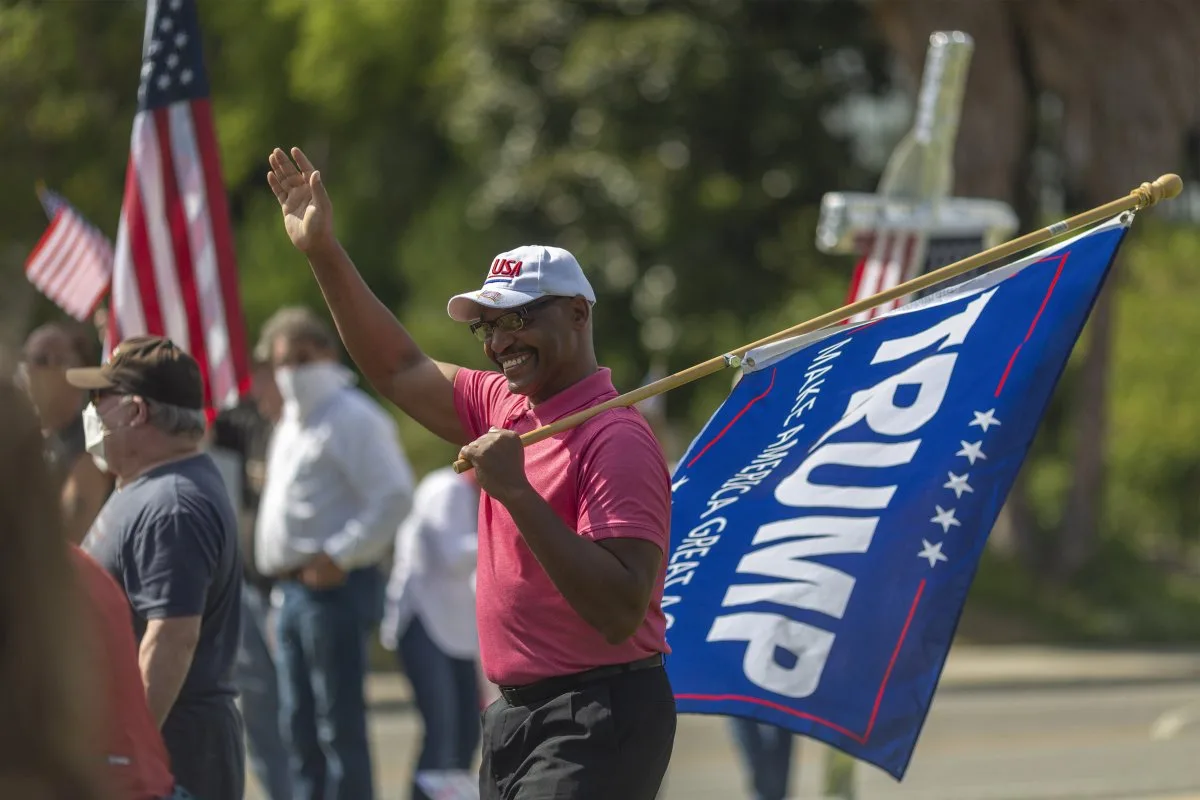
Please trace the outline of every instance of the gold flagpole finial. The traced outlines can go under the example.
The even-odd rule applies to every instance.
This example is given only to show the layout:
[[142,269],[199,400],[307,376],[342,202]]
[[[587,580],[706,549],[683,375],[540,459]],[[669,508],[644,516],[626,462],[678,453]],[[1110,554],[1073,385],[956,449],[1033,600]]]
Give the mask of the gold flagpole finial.
[[1152,182],[1143,183],[1131,193],[1139,199],[1138,210],[1146,208],[1164,200],[1175,198],[1182,192],[1182,181],[1179,175],[1168,172]]

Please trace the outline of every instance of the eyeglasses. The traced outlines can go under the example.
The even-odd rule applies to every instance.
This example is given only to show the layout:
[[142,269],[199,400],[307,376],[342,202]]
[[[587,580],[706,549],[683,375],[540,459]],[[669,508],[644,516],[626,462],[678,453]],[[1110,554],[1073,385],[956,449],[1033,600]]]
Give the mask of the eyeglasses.
[[540,299],[515,309],[489,322],[480,320],[470,324],[470,331],[478,341],[486,343],[497,330],[506,333],[514,333],[525,328],[529,320],[529,313],[538,308],[542,307],[559,298],[553,296]]

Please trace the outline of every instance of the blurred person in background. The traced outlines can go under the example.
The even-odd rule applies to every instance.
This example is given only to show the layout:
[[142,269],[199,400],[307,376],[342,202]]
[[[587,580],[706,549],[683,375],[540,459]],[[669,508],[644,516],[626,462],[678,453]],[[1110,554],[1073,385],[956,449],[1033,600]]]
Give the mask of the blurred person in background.
[[369,637],[380,621],[384,578],[380,565],[412,503],[413,479],[394,421],[375,401],[354,386],[354,374],[339,363],[337,341],[328,325],[306,308],[284,308],[264,324],[258,350],[269,354],[284,408],[272,435],[256,528],[255,557],[259,572],[276,580],[275,592],[280,598],[276,628],[277,659],[285,737],[290,749],[295,800],[371,800],[374,794],[364,691]]
[[111,781],[97,743],[107,742],[101,697],[104,686],[95,674],[93,661],[81,656],[80,647],[92,620],[80,613],[88,596],[79,585],[64,542],[67,536],[62,520],[58,484],[45,461],[42,428],[26,394],[10,380],[12,362],[0,365],[0,449],[0,572],[0,696],[0,797],[27,800],[116,800],[123,796],[109,789]]
[[106,461],[118,484],[84,540],[84,549],[109,571],[126,593],[139,649],[139,662],[149,710],[161,730],[177,781],[203,800],[241,797],[244,783],[244,749],[241,717],[236,705],[232,673],[239,638],[241,577],[236,518],[219,471],[210,456],[200,450],[206,427],[201,374],[196,361],[164,337],[140,336],[122,341],[102,367],[69,369],[66,380],[92,395],[84,416],[87,451]]
[[266,452],[270,435],[283,407],[268,359],[257,354],[252,364],[250,396],[237,405],[218,414],[210,430],[212,436],[210,451],[222,471],[232,502],[238,514],[243,573],[241,634],[234,675],[244,722],[249,767],[269,800],[292,800],[289,754],[283,738],[280,714],[279,687],[271,629],[270,598],[273,581],[260,573],[254,563],[254,541],[255,519],[263,487]]
[[448,466],[427,474],[418,485],[414,497],[414,509],[398,530],[380,640],[388,650],[395,650],[411,685],[424,730],[421,748],[414,771],[412,800],[431,800],[418,782],[422,772],[469,771],[480,739],[480,695],[477,680],[478,636],[475,619],[474,571],[476,566],[479,487],[470,474],[458,475]]
[[731,735],[736,743],[753,800],[785,800],[788,796],[795,735],[790,730],[740,717],[730,717],[728,724]]
[[101,470],[85,448],[82,412],[87,403],[86,393],[70,385],[65,379],[66,369],[93,365],[100,361],[94,330],[73,322],[54,322],[37,327],[25,340],[22,356],[22,376],[38,414],[46,445],[46,455],[55,477],[61,484],[60,497],[65,525],[71,542],[81,541],[112,489],[112,477]]

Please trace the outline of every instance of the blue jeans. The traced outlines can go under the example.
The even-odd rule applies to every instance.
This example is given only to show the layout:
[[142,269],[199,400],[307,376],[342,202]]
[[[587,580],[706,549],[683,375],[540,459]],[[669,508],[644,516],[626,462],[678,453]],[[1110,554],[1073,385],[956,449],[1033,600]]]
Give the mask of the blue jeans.
[[278,653],[281,711],[285,736],[290,748],[294,800],[373,800],[374,792],[364,693],[368,633],[376,626],[382,600],[382,574],[373,567],[352,571],[343,585],[327,590],[311,590],[292,580],[279,584],[284,600],[278,618]]
[[481,735],[480,706],[475,664],[474,660],[455,658],[442,651],[430,637],[418,617],[414,616],[398,639],[398,656],[413,688],[415,702],[423,721],[424,733],[421,751],[414,772],[411,800],[430,800],[415,782],[415,772],[431,770],[470,770]]
[[269,597],[260,589],[245,582],[242,593],[242,634],[235,666],[235,681],[239,691],[246,734],[248,757],[252,771],[270,800],[291,800],[292,792],[287,750],[284,744],[281,728],[279,689],[276,668],[268,642],[267,620],[269,609]]
[[740,750],[745,767],[750,774],[754,800],[783,800],[787,797],[792,756],[793,734],[788,730],[742,718],[734,717],[729,722],[732,735]]

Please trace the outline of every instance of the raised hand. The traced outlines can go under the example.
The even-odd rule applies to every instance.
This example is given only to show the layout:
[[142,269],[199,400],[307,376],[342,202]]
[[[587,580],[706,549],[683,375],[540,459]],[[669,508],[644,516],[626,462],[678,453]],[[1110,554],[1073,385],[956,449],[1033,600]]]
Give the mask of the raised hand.
[[286,230],[295,247],[304,252],[318,246],[326,245],[333,240],[332,204],[322,182],[320,174],[299,148],[292,147],[291,158],[281,149],[277,148],[268,156],[271,170],[267,175],[268,183],[280,203]]

